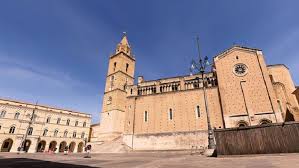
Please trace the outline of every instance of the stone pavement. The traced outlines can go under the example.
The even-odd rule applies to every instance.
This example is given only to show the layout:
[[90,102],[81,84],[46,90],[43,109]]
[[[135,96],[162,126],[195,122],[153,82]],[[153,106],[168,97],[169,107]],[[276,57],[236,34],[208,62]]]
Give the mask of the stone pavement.
[[230,156],[214,158],[208,158],[203,156],[180,153],[170,153],[163,152],[159,153],[138,153],[116,154],[91,154],[92,158],[83,158],[84,154],[71,154],[67,155],[59,154],[24,154],[4,153],[0,153],[0,168],[29,167],[41,167],[45,168],[50,167],[68,167],[72,168],[83,167],[98,167],[107,168],[116,167],[127,168],[132,167],[139,168],[153,168],[151,167],[160,168],[166,167],[177,168],[183,167],[188,168],[198,167],[225,168],[260,168],[258,167],[267,168],[299,168],[299,154],[286,154],[264,155],[236,156]]

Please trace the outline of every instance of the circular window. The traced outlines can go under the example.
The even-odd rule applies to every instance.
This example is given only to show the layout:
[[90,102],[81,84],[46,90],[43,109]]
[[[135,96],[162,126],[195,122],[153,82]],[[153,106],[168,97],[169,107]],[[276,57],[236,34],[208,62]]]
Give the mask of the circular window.
[[238,76],[243,76],[247,74],[248,69],[246,65],[244,64],[239,63],[241,64],[236,64],[233,69],[234,74]]

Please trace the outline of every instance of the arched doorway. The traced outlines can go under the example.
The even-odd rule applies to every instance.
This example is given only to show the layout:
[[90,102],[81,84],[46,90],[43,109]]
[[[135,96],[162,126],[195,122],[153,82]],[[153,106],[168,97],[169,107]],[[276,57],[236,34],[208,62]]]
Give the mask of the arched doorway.
[[71,142],[69,146],[69,152],[74,152],[74,151],[76,144],[75,142]]
[[78,145],[77,152],[79,153],[83,152],[83,142],[80,142]]
[[39,142],[37,148],[37,152],[44,152],[46,144],[46,141],[43,140]]
[[1,148],[1,152],[10,152],[11,148],[13,144],[13,140],[9,138],[10,139],[6,139],[5,142],[4,140]]
[[49,151],[51,151],[55,152],[56,151],[56,147],[57,143],[56,141],[51,141],[49,145]]
[[293,114],[290,112],[288,108],[287,109],[285,119],[286,123],[288,121],[295,121]]
[[247,127],[248,125],[248,123],[246,121],[242,120],[237,123],[237,127]]
[[264,125],[271,124],[273,122],[271,120],[267,119],[264,119],[260,120],[260,125]]
[[28,152],[29,148],[30,148],[31,142],[30,140],[26,140],[25,143],[25,149],[24,147],[25,152]]
[[59,152],[64,152],[65,148],[67,145],[65,141],[64,141],[60,143],[59,148]]

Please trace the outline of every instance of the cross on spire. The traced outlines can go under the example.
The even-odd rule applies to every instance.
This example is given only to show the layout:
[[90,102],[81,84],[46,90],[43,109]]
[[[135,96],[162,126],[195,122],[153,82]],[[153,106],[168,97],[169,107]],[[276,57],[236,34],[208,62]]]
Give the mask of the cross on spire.
[[125,32],[123,32],[123,34],[122,38],[120,42],[117,46],[116,50],[116,54],[120,52],[123,52],[127,54],[127,55],[131,55],[131,48],[128,41],[127,37],[127,33]]

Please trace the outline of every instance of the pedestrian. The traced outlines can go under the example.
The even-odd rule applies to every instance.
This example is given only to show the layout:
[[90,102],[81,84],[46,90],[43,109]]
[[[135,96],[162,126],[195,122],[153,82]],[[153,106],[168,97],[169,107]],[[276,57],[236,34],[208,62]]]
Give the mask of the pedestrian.
[[64,151],[64,155],[67,155],[68,153],[68,146],[66,146]]
[[84,158],[91,158],[90,154],[91,150],[91,145],[87,145],[89,146],[85,147],[85,152],[86,150],[87,155],[84,156]]

